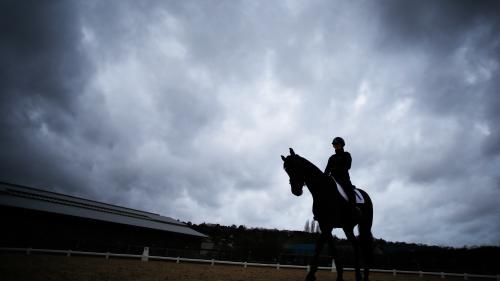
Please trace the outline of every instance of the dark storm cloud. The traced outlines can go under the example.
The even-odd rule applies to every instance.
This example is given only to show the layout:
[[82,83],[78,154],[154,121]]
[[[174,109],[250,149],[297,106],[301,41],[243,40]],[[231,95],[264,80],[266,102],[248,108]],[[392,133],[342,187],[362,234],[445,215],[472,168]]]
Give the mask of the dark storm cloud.
[[465,123],[470,120],[483,119],[490,128],[490,135],[484,142],[483,150],[486,158],[497,155],[500,151],[500,142],[497,124],[500,118],[499,74],[500,41],[497,37],[500,33],[500,20],[497,15],[500,10],[500,4],[496,1],[486,1],[385,1],[385,5],[380,5],[382,22],[386,31],[381,39],[383,47],[388,48],[390,52],[396,52],[418,50],[425,52],[431,58],[424,76],[420,78],[422,84],[419,97],[423,110],[430,110],[439,115],[444,114],[461,115]]
[[[433,1],[406,1],[406,2],[387,0],[381,5],[376,6],[381,12],[380,17],[386,29],[386,35],[392,38],[390,42],[394,44],[392,47],[408,47],[415,44],[429,48],[444,55],[450,50],[460,46],[463,42],[462,40],[469,35],[467,32],[474,29],[487,27],[487,32],[492,33],[489,35],[494,35],[498,22],[496,15],[500,5],[495,1],[441,1],[437,2]],[[491,41],[483,41],[483,43],[491,44]],[[398,42],[403,46],[397,46]]]
[[67,133],[73,130],[73,114],[76,107],[81,88],[85,86],[88,68],[85,58],[79,47],[79,16],[72,2],[62,1],[2,1],[0,9],[0,59],[2,66],[0,77],[0,119],[2,129],[0,137],[2,150],[1,179],[30,184],[34,183],[71,188],[75,185],[74,178],[78,175],[72,173],[60,160],[65,158],[64,152],[54,148],[42,135],[49,134],[64,138]]
[[[79,51],[79,27],[78,16],[72,4],[59,1],[49,1],[43,4],[38,1],[31,3],[15,1],[3,1],[2,6],[2,26],[1,53],[3,66],[1,86],[3,92],[9,94],[1,96],[6,100],[11,99],[14,94],[32,99],[34,104],[42,103],[62,112],[71,112],[74,108],[76,96],[84,83],[85,59]],[[65,129],[62,124],[57,124],[58,118],[54,118],[52,126],[57,129]]]

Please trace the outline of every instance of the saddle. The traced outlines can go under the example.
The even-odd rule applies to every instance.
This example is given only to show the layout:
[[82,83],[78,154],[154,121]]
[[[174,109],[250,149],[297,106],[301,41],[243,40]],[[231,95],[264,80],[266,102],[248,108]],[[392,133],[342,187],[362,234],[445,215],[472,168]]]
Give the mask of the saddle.
[[[354,188],[356,201],[357,204],[364,204],[365,202],[363,197],[357,188]],[[336,185],[339,192],[346,202],[348,201],[348,198],[344,190],[340,185],[341,184],[338,184]]]

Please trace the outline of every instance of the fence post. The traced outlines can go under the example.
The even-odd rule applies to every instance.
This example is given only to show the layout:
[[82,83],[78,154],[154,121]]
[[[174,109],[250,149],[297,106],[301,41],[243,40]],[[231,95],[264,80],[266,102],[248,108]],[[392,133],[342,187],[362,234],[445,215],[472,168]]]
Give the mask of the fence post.
[[67,250],[67,255],[65,256],[70,257],[71,255],[71,250]]
[[445,278],[445,276],[444,272],[441,272],[440,276],[442,277],[440,278]]
[[149,247],[144,247],[144,248],[141,259],[143,261],[148,261],[149,255]]
[[109,259],[109,257],[110,253],[108,252],[107,251],[105,257],[108,261]]
[[466,273],[464,273],[464,280],[468,280],[468,274]]
[[332,272],[336,272],[335,263],[334,264],[334,259],[332,259],[331,273]]
[[420,269],[419,273],[419,277],[423,277],[423,273]]
[[310,265],[307,265],[306,270],[308,272],[310,272]]
[[396,276],[396,269],[393,269],[393,276]]
[[276,265],[276,269],[279,270],[280,268],[280,264],[278,262]]
[[176,264],[180,263],[180,257],[177,257],[176,263],[178,263]]
[[212,259],[211,262],[211,266],[214,266],[214,259]]
[[244,264],[244,268],[247,268],[247,261],[245,261]]
[[26,254],[29,255],[30,255],[31,251],[32,248],[27,248],[26,250]]

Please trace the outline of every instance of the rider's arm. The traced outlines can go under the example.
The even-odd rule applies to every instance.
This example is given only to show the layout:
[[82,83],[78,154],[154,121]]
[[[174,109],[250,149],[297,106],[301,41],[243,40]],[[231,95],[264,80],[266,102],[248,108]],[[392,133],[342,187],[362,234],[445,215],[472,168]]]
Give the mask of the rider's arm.
[[339,165],[342,170],[348,171],[351,167],[352,162],[352,158],[350,154],[351,153],[345,152],[343,156],[339,162]]

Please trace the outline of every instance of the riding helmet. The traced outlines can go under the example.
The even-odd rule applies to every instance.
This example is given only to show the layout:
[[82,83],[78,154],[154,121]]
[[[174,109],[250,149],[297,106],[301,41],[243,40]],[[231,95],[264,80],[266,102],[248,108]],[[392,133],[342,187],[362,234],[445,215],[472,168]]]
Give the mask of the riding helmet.
[[343,138],[339,137],[335,137],[332,142],[332,144],[340,144],[341,146],[345,146],[345,142]]

